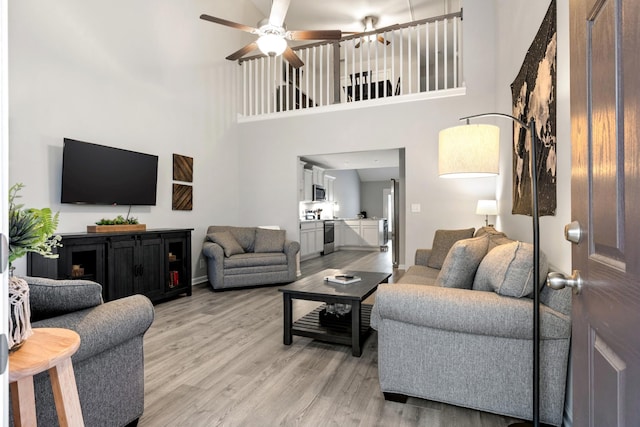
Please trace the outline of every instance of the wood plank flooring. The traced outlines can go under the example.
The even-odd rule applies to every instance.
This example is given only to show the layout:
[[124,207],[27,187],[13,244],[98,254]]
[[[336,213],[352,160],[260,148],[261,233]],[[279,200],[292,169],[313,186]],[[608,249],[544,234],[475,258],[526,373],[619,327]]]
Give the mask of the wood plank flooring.
[[[194,287],[192,297],[183,297],[156,305],[154,323],[145,336],[145,410],[138,426],[433,426],[488,427],[509,425],[513,419],[410,397],[406,404],[385,401],[379,389],[377,365],[377,335],[374,331],[365,343],[362,358],[352,357],[350,347],[319,342],[307,338],[294,336],[292,346],[283,345],[282,295],[278,286],[216,292],[203,284]],[[391,252],[339,251],[329,255],[303,262],[301,266],[304,275],[312,274],[326,268],[346,268],[369,271],[391,271]],[[293,309],[295,320],[316,307],[319,303],[295,300]],[[401,275],[403,271],[395,271],[391,281]]]

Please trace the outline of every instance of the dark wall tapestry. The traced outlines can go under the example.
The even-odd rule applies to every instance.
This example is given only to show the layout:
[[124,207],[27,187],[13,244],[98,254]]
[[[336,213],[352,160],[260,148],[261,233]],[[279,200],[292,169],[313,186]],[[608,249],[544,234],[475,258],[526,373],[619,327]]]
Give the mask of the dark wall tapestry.
[[[540,215],[555,215],[556,207],[556,52],[557,33],[556,28],[556,0],[552,0],[542,24],[526,55],[518,75],[511,85],[514,116],[529,124],[531,118],[535,119],[537,137],[539,142],[537,149],[538,169],[538,189],[539,193],[538,206]],[[532,215],[531,196],[531,173],[530,169],[531,137],[528,130],[515,124],[513,144],[513,214]]]

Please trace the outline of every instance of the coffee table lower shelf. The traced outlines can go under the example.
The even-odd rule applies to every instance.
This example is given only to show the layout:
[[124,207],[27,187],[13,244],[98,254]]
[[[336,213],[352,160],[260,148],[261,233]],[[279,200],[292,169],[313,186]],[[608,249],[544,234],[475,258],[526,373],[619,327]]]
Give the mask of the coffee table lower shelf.
[[[292,335],[307,337],[322,341],[347,345],[352,345],[352,329],[350,321],[342,325],[333,324],[329,326],[321,325],[319,319],[319,312],[327,306],[322,305],[293,323],[292,330]],[[360,341],[363,342],[371,331],[370,324],[370,319],[372,306],[367,304],[361,304],[361,311],[360,334]]]

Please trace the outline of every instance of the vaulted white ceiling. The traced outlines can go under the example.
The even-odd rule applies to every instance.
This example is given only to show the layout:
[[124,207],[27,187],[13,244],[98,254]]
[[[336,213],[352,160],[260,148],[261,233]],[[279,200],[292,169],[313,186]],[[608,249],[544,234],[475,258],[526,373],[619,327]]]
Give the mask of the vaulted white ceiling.
[[[376,28],[380,28],[395,24],[408,22],[460,11],[460,0],[291,0],[285,22],[289,30],[333,29],[348,32],[355,32],[364,30],[362,21],[365,16],[375,16],[379,18]],[[264,15],[268,17],[271,7],[271,0],[251,0]],[[256,23],[246,23],[252,25]]]

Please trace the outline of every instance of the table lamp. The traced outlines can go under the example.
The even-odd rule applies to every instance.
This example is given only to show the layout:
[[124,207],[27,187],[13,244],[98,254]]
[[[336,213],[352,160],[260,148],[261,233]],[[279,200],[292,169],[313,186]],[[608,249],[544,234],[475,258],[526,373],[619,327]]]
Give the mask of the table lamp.
[[481,215],[485,215],[485,226],[489,226],[488,221],[488,216],[491,215],[493,216],[498,214],[497,205],[497,200],[479,200],[477,204],[476,214]]

